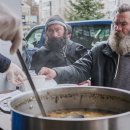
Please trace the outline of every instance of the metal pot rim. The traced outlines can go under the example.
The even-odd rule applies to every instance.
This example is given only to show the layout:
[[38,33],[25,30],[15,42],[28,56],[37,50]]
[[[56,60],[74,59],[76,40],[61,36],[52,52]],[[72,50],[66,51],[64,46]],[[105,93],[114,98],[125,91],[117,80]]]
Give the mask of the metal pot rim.
[[[100,120],[109,119],[117,117],[122,117],[128,115],[130,115],[130,111],[114,115],[110,116],[99,117],[93,118],[83,118],[77,119],[79,118],[75,119],[77,118],[73,119],[65,118],[57,118],[47,117],[37,116],[30,114],[26,114],[28,113],[21,112],[13,108],[14,107],[10,104],[15,100],[18,99],[27,95],[31,95],[33,92],[31,91],[27,91],[29,92],[25,92],[20,94],[13,97],[10,102],[9,105],[11,109],[11,111],[21,114],[24,116],[28,116],[34,118],[42,119],[47,120],[63,121],[93,121]],[[87,86],[87,88],[90,89],[101,89],[112,90],[125,93],[128,94],[130,94],[130,92],[126,90],[114,88],[109,87],[95,86]],[[57,88],[49,88],[38,90],[40,92],[48,90],[55,90],[60,88],[58,87],[59,88],[55,87]],[[67,89],[75,87],[73,84],[72,86],[68,86],[62,87],[59,89],[64,89],[69,88]],[[83,87],[79,87],[81,88],[85,88],[86,86],[81,86]],[[77,89],[77,86],[76,87]]]

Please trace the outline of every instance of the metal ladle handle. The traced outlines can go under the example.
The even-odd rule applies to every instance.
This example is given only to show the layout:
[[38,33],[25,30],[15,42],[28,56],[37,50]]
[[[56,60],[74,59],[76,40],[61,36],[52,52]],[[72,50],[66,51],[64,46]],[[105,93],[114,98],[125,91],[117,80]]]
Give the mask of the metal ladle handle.
[[17,51],[17,55],[21,64],[24,71],[26,75],[32,89],[34,94],[39,107],[41,112],[42,116],[46,116],[46,114],[42,103],[40,98],[36,89],[36,87],[35,87],[29,72],[24,61],[20,51],[19,48]]

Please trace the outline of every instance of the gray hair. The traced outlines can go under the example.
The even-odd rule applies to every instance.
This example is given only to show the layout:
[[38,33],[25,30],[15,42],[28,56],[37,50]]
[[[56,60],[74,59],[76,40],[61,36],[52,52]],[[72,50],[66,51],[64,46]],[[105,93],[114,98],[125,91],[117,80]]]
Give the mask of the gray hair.
[[130,5],[125,3],[121,5],[117,8],[117,9],[116,13],[121,13],[130,11]]

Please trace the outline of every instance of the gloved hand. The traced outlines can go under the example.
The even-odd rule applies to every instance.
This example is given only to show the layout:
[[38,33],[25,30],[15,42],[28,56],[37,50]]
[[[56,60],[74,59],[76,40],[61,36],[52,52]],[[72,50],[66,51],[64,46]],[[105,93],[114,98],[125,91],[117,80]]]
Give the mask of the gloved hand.
[[7,80],[11,82],[15,85],[17,86],[21,86],[21,85],[26,79],[26,77],[24,73],[21,69],[22,68],[19,68],[16,64],[12,63],[11,62],[10,66],[6,72]]
[[2,2],[0,2],[0,39],[5,40],[10,40],[12,43],[12,47],[11,45],[10,52],[12,53],[16,52],[18,48],[22,41],[22,30],[21,25],[20,18],[17,17],[19,16],[15,16],[17,15],[13,13],[9,8],[2,4]]

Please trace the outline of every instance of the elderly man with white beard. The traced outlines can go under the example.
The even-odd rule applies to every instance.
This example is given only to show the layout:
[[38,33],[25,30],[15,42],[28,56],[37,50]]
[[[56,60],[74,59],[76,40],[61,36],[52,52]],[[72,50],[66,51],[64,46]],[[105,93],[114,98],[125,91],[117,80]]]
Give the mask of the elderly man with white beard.
[[59,83],[79,83],[90,78],[91,76],[91,83],[92,85],[101,86],[105,86],[123,89],[128,90],[130,90],[130,5],[126,4],[122,4],[117,10],[116,14],[113,21],[113,28],[109,38],[108,41],[100,43],[91,49],[85,56],[81,58],[72,65],[64,67],[59,67],[51,69],[49,68],[42,68],[39,72],[39,74],[45,75],[49,78],[53,78]]

